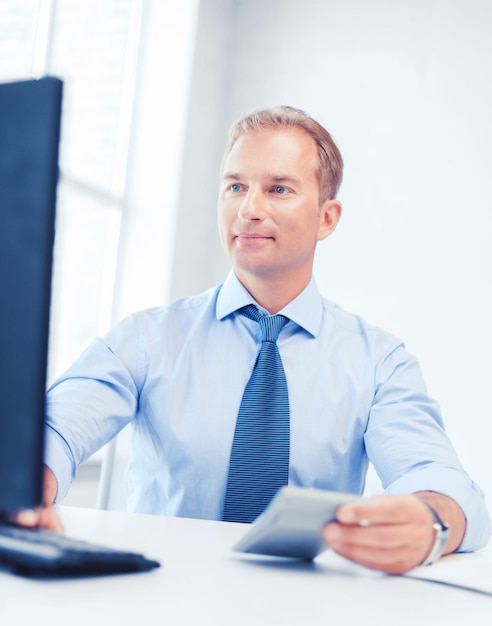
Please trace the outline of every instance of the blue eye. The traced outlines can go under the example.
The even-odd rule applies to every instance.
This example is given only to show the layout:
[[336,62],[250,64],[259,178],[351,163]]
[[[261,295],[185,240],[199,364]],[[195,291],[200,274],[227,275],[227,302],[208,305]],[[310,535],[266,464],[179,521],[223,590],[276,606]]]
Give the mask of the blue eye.
[[240,191],[241,188],[239,184],[235,183],[234,183],[230,185],[230,190],[234,192],[236,192]]
[[278,185],[280,186],[275,186],[274,190],[276,194],[283,195],[285,195],[287,192],[288,191],[286,187],[282,186]]

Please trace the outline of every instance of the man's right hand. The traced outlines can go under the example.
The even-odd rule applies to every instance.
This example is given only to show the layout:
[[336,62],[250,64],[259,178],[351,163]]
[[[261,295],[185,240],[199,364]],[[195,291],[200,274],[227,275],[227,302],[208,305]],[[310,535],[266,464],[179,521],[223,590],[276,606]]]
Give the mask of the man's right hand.
[[43,504],[39,507],[34,509],[26,509],[19,511],[11,517],[11,521],[21,526],[32,528],[42,528],[57,532],[63,531],[63,527],[60,519],[53,507],[53,503],[56,497],[58,486],[57,479],[51,470],[46,466],[44,466]]

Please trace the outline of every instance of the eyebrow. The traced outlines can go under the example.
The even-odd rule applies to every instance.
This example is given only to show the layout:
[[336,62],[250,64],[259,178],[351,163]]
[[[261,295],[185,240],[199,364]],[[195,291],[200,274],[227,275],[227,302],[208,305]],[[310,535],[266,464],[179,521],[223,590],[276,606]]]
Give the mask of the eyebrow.
[[[297,185],[301,185],[301,180],[295,177],[284,175],[275,175],[271,174],[264,177],[274,183],[283,183]],[[234,180],[238,181],[245,177],[239,173],[233,172],[225,172],[223,176],[223,180]]]
[[273,182],[282,183],[288,183],[296,185],[300,185],[302,181],[298,178],[290,176],[271,176],[270,178]]

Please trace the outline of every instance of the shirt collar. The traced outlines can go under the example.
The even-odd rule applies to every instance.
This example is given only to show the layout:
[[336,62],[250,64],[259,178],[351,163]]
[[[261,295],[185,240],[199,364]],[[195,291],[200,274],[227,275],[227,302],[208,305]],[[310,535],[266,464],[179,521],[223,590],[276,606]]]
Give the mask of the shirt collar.
[[[318,335],[322,319],[322,301],[313,276],[310,281],[303,291],[292,301],[285,306],[279,313],[284,315],[301,327],[314,337]],[[216,305],[216,314],[218,321],[223,319],[240,308],[249,304],[254,304],[261,309],[262,307],[254,300],[253,296],[249,293],[236,276],[233,270],[231,270],[219,292]]]

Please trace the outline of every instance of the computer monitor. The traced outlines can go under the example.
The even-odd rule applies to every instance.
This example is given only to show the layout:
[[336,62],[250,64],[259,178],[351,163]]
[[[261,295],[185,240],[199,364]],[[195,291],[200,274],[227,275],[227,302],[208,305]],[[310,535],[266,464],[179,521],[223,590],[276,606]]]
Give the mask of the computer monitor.
[[0,83],[0,512],[35,506],[41,502],[42,486],[43,429],[47,360],[51,278],[54,235],[62,91],[62,82],[57,78]]

